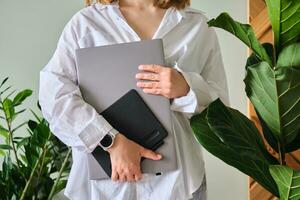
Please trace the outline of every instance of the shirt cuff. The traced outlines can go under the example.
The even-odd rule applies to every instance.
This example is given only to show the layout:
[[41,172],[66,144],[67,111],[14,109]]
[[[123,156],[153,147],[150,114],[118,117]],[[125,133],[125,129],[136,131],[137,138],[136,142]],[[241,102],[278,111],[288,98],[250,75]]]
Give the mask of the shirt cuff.
[[97,146],[102,139],[107,133],[113,129],[114,129],[105,119],[102,115],[97,115],[93,121],[78,135],[81,140],[86,147],[86,152],[89,153],[93,152],[93,151]]
[[191,79],[189,75],[189,73],[183,71],[176,65],[173,67],[180,73],[181,73],[184,78],[189,86],[190,89],[189,89],[188,93],[184,96],[179,97],[171,99],[171,110],[181,112],[189,113],[193,113],[197,110],[198,102],[196,94],[194,90],[193,89]]

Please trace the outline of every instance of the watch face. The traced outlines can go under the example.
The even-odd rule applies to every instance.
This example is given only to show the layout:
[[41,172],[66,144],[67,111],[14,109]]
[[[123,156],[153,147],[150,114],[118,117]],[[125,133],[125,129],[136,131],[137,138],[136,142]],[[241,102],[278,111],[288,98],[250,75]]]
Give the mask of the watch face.
[[104,136],[104,137],[100,142],[103,147],[109,147],[112,143],[113,140],[111,136],[107,134],[107,135]]

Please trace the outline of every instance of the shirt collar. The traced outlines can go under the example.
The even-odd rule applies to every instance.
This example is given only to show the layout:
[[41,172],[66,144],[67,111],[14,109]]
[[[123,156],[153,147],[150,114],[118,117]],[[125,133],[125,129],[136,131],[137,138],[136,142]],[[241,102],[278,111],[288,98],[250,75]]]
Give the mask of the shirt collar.
[[[104,9],[108,7],[114,7],[119,8],[119,0],[116,0],[109,4],[96,3],[94,3],[100,10]],[[175,9],[178,14],[183,18],[187,17],[186,16],[186,8],[182,9]]]
[[[179,10],[174,7],[170,7],[167,11],[166,16],[168,13],[168,16],[164,18],[158,29],[152,39],[162,38],[175,27],[177,26],[186,15],[187,8]],[[106,4],[96,3],[96,7],[97,5],[99,9],[119,8],[119,0],[118,0],[108,4]],[[129,29],[136,38],[140,39],[138,35],[131,29],[133,28],[129,28]],[[128,30],[128,28],[127,24],[121,23],[121,25],[124,25]]]

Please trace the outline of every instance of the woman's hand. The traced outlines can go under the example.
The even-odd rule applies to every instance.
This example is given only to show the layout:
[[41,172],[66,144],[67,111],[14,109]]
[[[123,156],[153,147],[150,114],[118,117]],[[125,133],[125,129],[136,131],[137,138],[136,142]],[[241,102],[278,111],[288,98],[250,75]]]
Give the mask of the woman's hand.
[[139,70],[147,71],[148,72],[143,72],[136,74],[136,78],[140,80],[149,80],[147,81],[141,81],[137,82],[137,87],[143,88],[143,90],[145,93],[164,96],[168,98],[175,98],[187,95],[190,88],[183,76],[179,71],[170,67],[166,67],[159,65],[152,64],[154,65],[140,65]]
[[150,150],[146,149],[138,144],[126,138],[123,134],[120,133],[116,135],[114,143],[109,149],[108,147],[108,152],[110,153],[110,157],[112,166],[112,175],[111,177],[113,181],[127,181],[131,182],[141,180],[142,176],[140,165],[141,157],[143,157],[154,160],[161,160],[162,156]]

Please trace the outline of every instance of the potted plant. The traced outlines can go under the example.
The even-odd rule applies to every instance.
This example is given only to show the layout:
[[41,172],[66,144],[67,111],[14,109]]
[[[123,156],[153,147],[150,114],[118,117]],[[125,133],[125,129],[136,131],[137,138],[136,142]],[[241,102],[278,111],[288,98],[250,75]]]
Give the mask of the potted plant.
[[209,21],[207,25],[221,28],[233,34],[248,46],[253,52],[246,62],[246,75],[244,80],[246,93],[254,107],[261,124],[264,138],[273,149],[279,154],[275,157],[267,151],[260,133],[252,121],[238,111],[224,105],[220,99],[215,100],[202,112],[193,116],[190,121],[191,126],[197,139],[208,151],[228,164],[250,176],[273,194],[283,200],[300,200],[300,171],[293,169],[286,165],[285,154],[296,150],[300,148],[300,1],[286,0],[266,0],[269,15],[274,35],[274,44],[261,44],[256,37],[251,26],[234,21],[227,13],[223,13],[216,18]]
[[[0,156],[3,157],[2,162],[2,168],[0,171],[0,199],[10,200],[11,199],[52,199],[53,196],[64,188],[66,184],[66,177],[69,173],[70,167],[70,155],[71,149],[66,146],[57,139],[50,131],[47,121],[41,118],[31,110],[35,119],[26,121],[15,126],[16,118],[27,109],[20,109],[23,102],[32,94],[32,90],[24,90],[18,93],[12,98],[16,90],[11,91],[11,86],[5,86],[9,78],[5,78],[0,85],[0,134],[2,137],[0,147]],[[24,126],[27,126],[27,135],[24,134]],[[17,135],[17,130],[22,130],[22,135]]]

